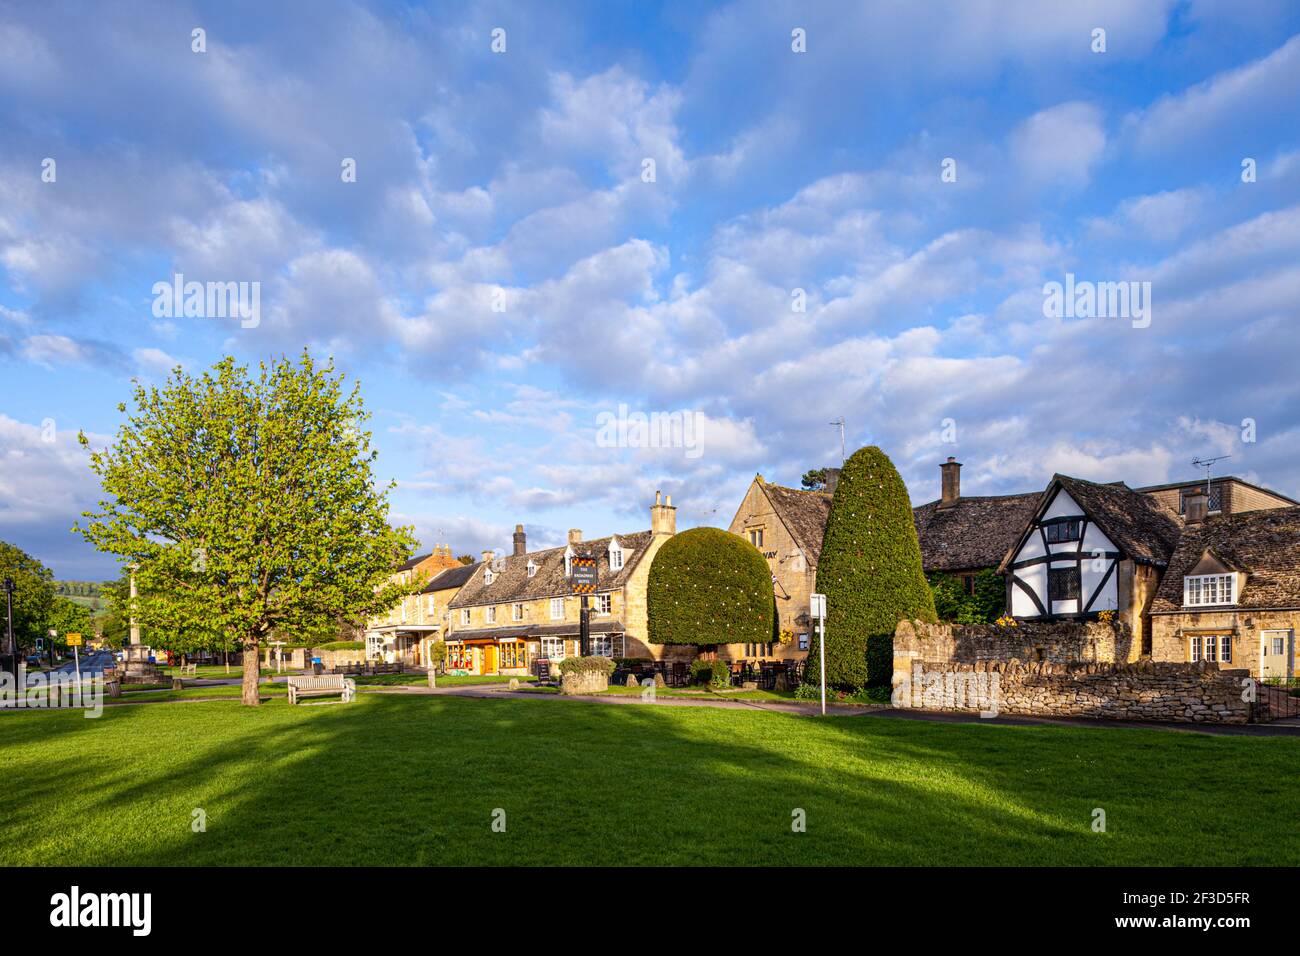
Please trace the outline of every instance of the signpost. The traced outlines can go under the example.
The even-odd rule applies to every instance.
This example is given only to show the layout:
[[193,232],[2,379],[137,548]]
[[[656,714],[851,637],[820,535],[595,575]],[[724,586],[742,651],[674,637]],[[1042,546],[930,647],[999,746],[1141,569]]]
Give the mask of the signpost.
[[820,651],[819,655],[821,699],[821,715],[826,716],[825,640],[826,598],[824,594],[812,594],[810,601],[810,616],[817,621],[818,625]]
[[82,644],[82,634],[75,632],[66,634],[65,638],[67,645],[72,647],[74,651],[74,660],[78,687],[80,687],[81,681],[81,677],[79,665],[79,648]]
[[570,572],[571,593],[581,595],[582,606],[580,610],[580,654],[585,657],[590,655],[590,609],[588,605],[588,595],[594,593],[598,582],[597,562],[595,557],[574,555],[571,559]]

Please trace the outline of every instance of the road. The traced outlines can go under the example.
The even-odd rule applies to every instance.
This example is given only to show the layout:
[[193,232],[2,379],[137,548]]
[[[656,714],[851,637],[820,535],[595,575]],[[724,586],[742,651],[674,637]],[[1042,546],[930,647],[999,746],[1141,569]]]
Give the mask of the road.
[[[112,652],[107,650],[82,652],[80,663],[81,673],[83,677],[93,676],[114,665],[115,659]],[[54,669],[53,673],[67,674],[75,677],[76,673],[75,662],[70,660]]]

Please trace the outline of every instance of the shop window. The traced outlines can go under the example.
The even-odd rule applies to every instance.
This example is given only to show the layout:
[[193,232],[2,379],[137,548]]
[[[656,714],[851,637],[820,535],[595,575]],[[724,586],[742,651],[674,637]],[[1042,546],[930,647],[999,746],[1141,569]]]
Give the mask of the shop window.
[[557,638],[543,637],[541,643],[541,652],[543,657],[548,659],[553,662],[563,660],[565,656],[564,641],[562,638]]
[[500,668],[523,668],[527,666],[525,649],[525,645],[520,642],[502,642],[500,646]]

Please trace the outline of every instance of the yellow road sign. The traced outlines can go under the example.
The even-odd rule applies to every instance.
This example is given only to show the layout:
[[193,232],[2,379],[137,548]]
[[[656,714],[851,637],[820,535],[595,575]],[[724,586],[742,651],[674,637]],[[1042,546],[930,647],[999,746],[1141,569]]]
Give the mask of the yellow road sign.
[[79,633],[70,633],[66,635],[66,642],[68,646],[82,646],[82,635]]

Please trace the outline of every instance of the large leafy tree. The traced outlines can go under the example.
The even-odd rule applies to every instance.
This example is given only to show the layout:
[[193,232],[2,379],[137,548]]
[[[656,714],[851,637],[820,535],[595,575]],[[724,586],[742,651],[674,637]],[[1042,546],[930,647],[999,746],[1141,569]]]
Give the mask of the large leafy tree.
[[63,597],[56,597],[47,620],[46,629],[56,631],[54,642],[57,646],[65,647],[68,633],[80,633],[84,640],[94,636],[93,611],[88,607]]
[[347,392],[332,363],[319,368],[305,351],[296,362],[283,357],[252,374],[229,356],[195,379],[177,367],[162,388],[135,386],[134,407],[111,446],[91,454],[91,468],[100,476],[106,497],[78,530],[99,549],[115,554],[135,570],[138,595],[134,614],[141,626],[164,634],[220,632],[244,650],[243,702],[256,706],[260,647],[273,633],[312,633],[342,619],[361,619],[386,609],[411,589],[388,578],[415,547],[411,530],[388,525],[388,496],[393,484],[377,490],[371,471],[375,456],[358,386]]
[[[13,606],[13,623],[15,639],[19,649],[34,647],[36,638],[44,635],[50,625],[48,621],[55,604],[55,591],[52,572],[39,561],[16,546],[5,542],[0,542],[0,581],[8,577],[14,581]],[[4,628],[5,596],[0,590],[0,654],[7,654],[9,649]]]
[[[816,588],[827,597],[826,684],[854,691],[872,683],[888,683],[889,675],[869,674],[867,655],[869,642],[889,642],[900,619],[937,620],[932,592],[923,573],[920,549],[907,488],[892,462],[878,447],[859,448],[844,464],[832,499],[816,577]],[[819,645],[813,640],[805,673],[805,683],[819,682]]]
[[732,643],[766,643],[774,640],[775,600],[770,569],[759,551],[743,537],[714,528],[701,526],[673,536],[655,553],[647,584],[648,638],[651,643],[707,646]]

